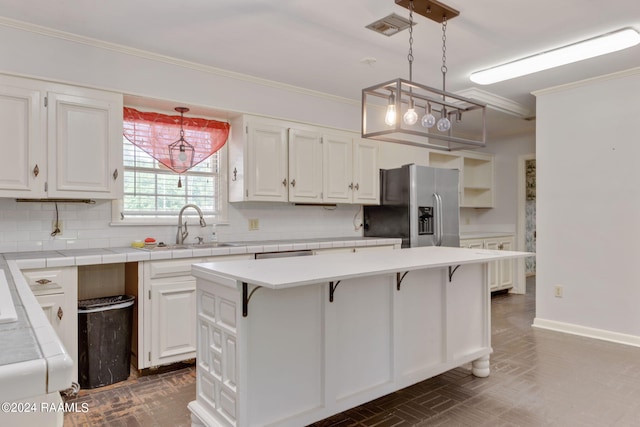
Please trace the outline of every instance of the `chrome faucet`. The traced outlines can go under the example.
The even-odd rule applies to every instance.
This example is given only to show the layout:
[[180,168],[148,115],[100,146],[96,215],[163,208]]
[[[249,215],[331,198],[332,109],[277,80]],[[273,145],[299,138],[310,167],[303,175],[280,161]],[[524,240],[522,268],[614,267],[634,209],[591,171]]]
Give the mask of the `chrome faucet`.
[[176,244],[184,244],[184,240],[187,238],[188,234],[187,226],[187,222],[185,219],[184,226],[184,230],[183,227],[182,218],[184,210],[190,207],[195,209],[198,213],[200,218],[199,222],[201,227],[205,227],[207,225],[204,219],[203,214],[200,208],[194,204],[187,204],[182,207],[179,213],[177,234],[176,237]]

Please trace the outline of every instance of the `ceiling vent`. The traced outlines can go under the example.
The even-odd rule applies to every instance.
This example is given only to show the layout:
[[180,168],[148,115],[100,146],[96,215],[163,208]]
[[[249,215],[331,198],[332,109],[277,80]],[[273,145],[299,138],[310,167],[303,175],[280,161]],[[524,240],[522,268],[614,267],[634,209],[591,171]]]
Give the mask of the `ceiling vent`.
[[386,36],[390,36],[410,27],[410,21],[394,13],[378,20],[365,27]]

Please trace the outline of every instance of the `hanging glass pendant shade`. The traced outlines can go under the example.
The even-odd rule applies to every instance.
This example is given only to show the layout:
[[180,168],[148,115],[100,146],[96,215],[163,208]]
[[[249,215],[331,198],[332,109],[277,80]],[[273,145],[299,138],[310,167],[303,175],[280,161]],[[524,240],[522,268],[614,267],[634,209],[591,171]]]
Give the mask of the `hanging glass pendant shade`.
[[193,146],[186,141],[184,137],[183,120],[184,113],[189,111],[189,108],[183,107],[176,107],[175,110],[181,114],[180,125],[180,139],[168,145],[171,164],[171,168],[175,170],[187,170],[193,167],[195,150]]

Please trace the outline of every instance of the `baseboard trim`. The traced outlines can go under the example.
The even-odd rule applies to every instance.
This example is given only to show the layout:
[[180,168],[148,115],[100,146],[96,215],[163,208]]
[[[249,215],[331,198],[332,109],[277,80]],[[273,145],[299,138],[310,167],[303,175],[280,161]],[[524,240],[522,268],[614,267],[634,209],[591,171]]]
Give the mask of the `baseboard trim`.
[[640,336],[625,334],[573,324],[538,318],[534,318],[533,327],[581,336],[596,339],[622,344],[636,347],[640,347]]

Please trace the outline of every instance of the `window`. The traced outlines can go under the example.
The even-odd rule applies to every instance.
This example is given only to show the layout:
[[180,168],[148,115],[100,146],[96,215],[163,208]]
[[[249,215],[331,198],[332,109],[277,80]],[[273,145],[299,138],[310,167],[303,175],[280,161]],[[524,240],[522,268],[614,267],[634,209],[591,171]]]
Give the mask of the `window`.
[[[178,116],[155,112],[145,112],[124,106],[123,140],[124,190],[123,199],[112,202],[112,224],[137,225],[174,224],[181,208],[187,204],[195,204],[201,208],[209,223],[226,221],[227,207],[227,186],[226,175],[227,153],[226,143],[230,129],[229,123],[207,118],[188,117]],[[195,146],[194,158],[189,165],[174,164],[167,147],[183,136],[186,144]]]
[[[183,174],[179,175],[167,168],[151,156],[123,137],[124,184],[124,194],[122,208],[123,219],[152,219],[171,218],[175,219],[181,207],[189,203],[197,204],[207,216],[214,216],[219,219],[223,216],[226,197],[221,177],[225,175],[222,167],[226,162],[226,148],[221,149],[202,162]],[[181,187],[177,186],[180,179]]]

